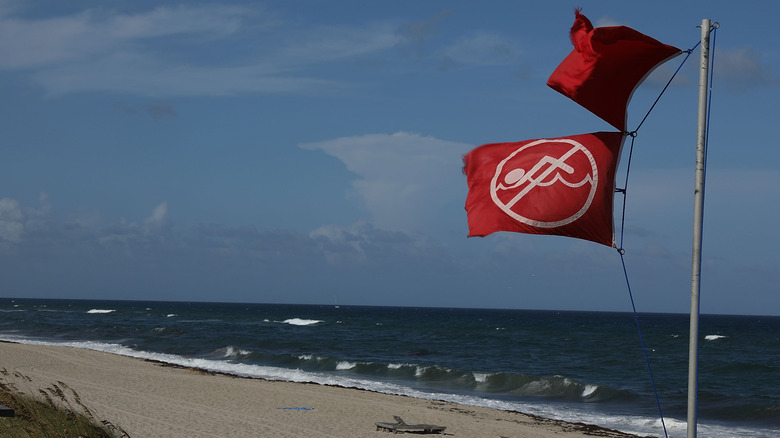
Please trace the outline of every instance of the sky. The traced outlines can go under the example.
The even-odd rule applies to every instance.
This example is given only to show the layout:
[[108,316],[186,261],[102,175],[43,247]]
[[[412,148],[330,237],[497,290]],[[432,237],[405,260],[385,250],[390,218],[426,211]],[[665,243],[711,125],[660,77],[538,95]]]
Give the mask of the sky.
[[[627,148],[618,171],[618,186],[627,188],[623,243],[628,284],[616,249],[579,239],[501,232],[482,238],[468,236],[462,156],[479,145],[614,130],[605,122],[546,86],[547,77],[572,49],[568,33],[577,6],[597,26],[625,25],[685,51],[697,46],[704,17],[720,24],[715,37],[701,288],[701,313],[780,315],[780,233],[775,223],[780,213],[780,154],[776,137],[780,91],[780,57],[776,33],[777,2],[691,1],[687,2],[563,1],[284,1],[44,1],[0,0],[0,297],[106,299],[615,311],[631,311],[630,287],[638,312],[688,312],[690,307],[693,206],[699,51],[665,62],[636,90],[629,107],[629,128],[635,128],[677,68],[683,66],[636,135],[627,187],[625,183]],[[620,235],[622,197],[616,196],[615,221]]]

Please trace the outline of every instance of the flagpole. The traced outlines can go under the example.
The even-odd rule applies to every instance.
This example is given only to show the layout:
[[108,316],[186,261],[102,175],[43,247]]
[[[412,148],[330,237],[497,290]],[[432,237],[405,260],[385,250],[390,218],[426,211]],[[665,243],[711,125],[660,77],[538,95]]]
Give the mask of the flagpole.
[[697,144],[694,202],[694,215],[692,265],[690,328],[689,353],[688,395],[687,438],[696,438],[697,432],[698,343],[701,260],[703,212],[705,181],[706,134],[709,66],[709,41],[711,26],[710,19],[703,19],[701,26],[701,47],[699,85]]

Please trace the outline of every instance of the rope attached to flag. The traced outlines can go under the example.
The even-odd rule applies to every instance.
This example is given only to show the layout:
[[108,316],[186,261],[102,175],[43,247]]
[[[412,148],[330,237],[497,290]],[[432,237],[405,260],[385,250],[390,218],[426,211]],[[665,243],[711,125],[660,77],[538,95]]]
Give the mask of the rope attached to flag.
[[[623,188],[616,188],[615,192],[623,195],[623,199],[619,245],[616,249],[620,257],[628,292],[639,337],[654,393],[659,414],[665,437],[668,438],[668,434],[661,406],[646,347],[642,333],[638,315],[635,304],[625,260],[625,250],[623,246],[624,237],[627,190],[631,165],[631,159],[636,138],[639,130],[671,83],[683,66],[693,52],[701,43],[698,41],[694,47],[686,51],[687,54],[651,106],[634,131],[626,132],[624,134],[631,137],[631,141],[627,163],[625,181]],[[712,55],[711,59],[714,64],[714,52],[716,31],[720,24],[716,22],[713,26],[711,51]],[[712,100],[712,78],[714,69],[710,69],[710,87],[708,91],[708,108],[711,104]],[[708,139],[709,123],[710,111],[708,111],[707,130],[706,139]],[[704,164],[706,173],[706,155]]]

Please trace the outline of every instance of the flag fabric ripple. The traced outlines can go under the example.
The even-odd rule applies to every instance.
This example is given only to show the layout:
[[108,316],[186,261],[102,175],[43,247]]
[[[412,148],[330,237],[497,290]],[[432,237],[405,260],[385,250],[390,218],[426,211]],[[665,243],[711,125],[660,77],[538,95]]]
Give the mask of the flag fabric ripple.
[[660,42],[633,29],[623,26],[594,28],[590,21],[577,9],[570,35],[574,48],[570,53],[559,65],[548,80],[547,85],[571,99],[621,131],[626,131],[626,115],[627,107],[634,90],[657,65],[681,53],[680,49]]
[[498,231],[559,235],[588,240],[614,247],[613,206],[616,168],[625,135],[618,132],[599,132],[558,138],[505,143],[485,144],[464,155],[464,169],[469,189],[466,206],[470,236],[485,236]]

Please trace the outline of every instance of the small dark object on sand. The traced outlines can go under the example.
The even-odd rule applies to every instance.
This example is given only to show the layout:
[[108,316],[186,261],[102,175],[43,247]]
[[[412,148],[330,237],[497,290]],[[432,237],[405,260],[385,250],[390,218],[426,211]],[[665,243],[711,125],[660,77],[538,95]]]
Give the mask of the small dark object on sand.
[[445,426],[441,426],[426,424],[407,424],[398,416],[394,416],[396,423],[379,422],[375,423],[377,430],[379,430],[396,433],[406,432],[421,433],[442,433],[446,428]]

